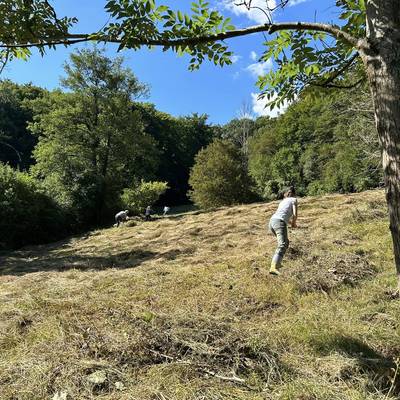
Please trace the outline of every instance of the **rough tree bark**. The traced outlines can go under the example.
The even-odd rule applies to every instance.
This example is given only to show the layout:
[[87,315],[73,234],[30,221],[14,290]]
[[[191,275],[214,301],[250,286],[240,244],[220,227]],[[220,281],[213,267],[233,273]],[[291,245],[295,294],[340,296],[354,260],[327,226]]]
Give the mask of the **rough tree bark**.
[[385,180],[387,205],[389,213],[390,227],[393,243],[396,268],[398,280],[397,294],[400,294],[400,166],[400,4],[399,0],[368,0],[367,5],[367,41],[369,46],[364,52],[363,57],[371,89],[374,106],[376,125],[382,151],[382,162]]

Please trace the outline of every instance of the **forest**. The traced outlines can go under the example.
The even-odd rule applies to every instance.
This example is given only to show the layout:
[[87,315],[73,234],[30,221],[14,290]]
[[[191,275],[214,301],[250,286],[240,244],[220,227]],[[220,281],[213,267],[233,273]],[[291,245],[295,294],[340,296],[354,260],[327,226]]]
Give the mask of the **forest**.
[[58,89],[50,91],[30,84],[20,85],[4,79],[0,84],[0,249],[16,248],[23,245],[49,242],[90,228],[110,225],[114,214],[122,208],[128,208],[132,214],[143,214],[140,196],[153,199],[155,206],[174,206],[191,203],[203,208],[277,199],[286,185],[295,185],[301,196],[338,192],[342,193],[357,192],[381,186],[383,179],[371,97],[367,85],[347,90],[327,89],[323,91],[305,90],[278,118],[258,117],[244,111],[223,126],[210,123],[207,115],[195,114],[177,117],[157,110],[154,105],[146,102],[149,87],[137,79],[133,71],[124,67],[123,58],[109,59],[102,50],[94,48],[74,52],[65,64],[65,70]]

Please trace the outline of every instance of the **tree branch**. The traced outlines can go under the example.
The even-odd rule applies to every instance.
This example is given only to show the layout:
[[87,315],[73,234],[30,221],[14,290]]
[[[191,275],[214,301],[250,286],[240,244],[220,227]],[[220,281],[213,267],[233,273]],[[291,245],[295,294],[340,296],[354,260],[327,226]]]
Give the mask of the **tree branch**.
[[357,51],[346,63],[332,73],[325,81],[321,82],[306,82],[311,85],[324,88],[350,89],[355,87],[361,83],[366,79],[362,78],[352,84],[346,85],[341,85],[334,83],[333,84],[334,80],[344,73],[348,69],[349,69],[355,60],[359,57],[359,53]]
[[[166,47],[179,46],[187,46],[214,42],[249,35],[255,33],[266,32],[271,35],[276,32],[285,30],[325,32],[338,39],[345,41],[356,48],[361,49],[361,40],[333,25],[328,24],[304,22],[284,22],[282,23],[275,23],[258,25],[242,29],[238,29],[222,33],[176,39],[152,39],[140,38],[129,40],[129,46],[141,45],[150,46],[162,46]],[[62,45],[70,45],[82,42],[92,41],[96,41],[112,43],[121,43],[124,38],[117,38],[99,34],[98,32],[91,34],[70,34],[63,36],[52,38],[39,38],[37,42],[21,43],[4,43],[0,45],[0,48],[19,48],[38,47]]]
[[10,49],[6,49],[5,51],[4,49],[5,55],[2,61],[1,61],[0,74],[1,75],[5,68],[9,60],[10,56]]
[[16,154],[19,160],[19,162],[23,163],[22,162],[21,153],[13,146],[10,144],[3,141],[0,141],[0,144],[4,144],[3,145],[8,147],[12,149]]
[[354,83],[347,85],[342,85],[330,83],[327,84],[323,83],[309,82],[310,85],[313,86],[325,88],[347,89],[351,89],[359,85],[366,80],[364,79],[366,78],[360,78],[359,80]]
[[359,53],[357,52],[340,68],[339,68],[331,74],[331,76],[325,80],[326,81],[321,84],[326,85],[327,85],[333,82],[336,78],[344,73],[353,63],[359,56]]

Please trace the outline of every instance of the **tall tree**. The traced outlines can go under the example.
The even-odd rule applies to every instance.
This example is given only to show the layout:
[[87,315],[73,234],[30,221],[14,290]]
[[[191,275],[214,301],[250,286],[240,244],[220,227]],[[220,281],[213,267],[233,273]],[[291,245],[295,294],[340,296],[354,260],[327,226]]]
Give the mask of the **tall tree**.
[[122,189],[131,185],[133,179],[151,178],[157,167],[157,152],[154,140],[144,132],[139,113],[132,110],[133,105],[132,100],[146,93],[146,87],[137,80],[130,70],[123,68],[121,59],[111,60],[96,50],[84,50],[72,55],[70,63],[65,66],[66,76],[62,81],[63,85],[71,91],[67,93],[56,91],[32,103],[36,114],[35,121],[31,126],[32,131],[38,135],[39,141],[34,153],[37,164],[33,167],[36,175],[43,178],[56,197],[67,206],[77,209],[86,222],[101,222],[103,216],[111,207],[115,207]]
[[198,205],[205,208],[217,207],[248,202],[255,198],[251,191],[252,182],[243,166],[243,152],[231,142],[222,140],[216,140],[197,154],[194,166],[191,170],[190,179],[190,184],[193,190],[190,193],[192,200]]
[[221,132],[221,137],[224,139],[230,140],[240,148],[244,156],[244,159],[247,165],[248,153],[248,148],[249,140],[254,132],[255,126],[254,116],[251,109],[250,105],[246,103],[243,103],[237,114],[237,118],[233,119],[227,124],[222,127]]
[[[259,80],[260,87],[270,99],[277,93],[275,103],[280,104],[286,99],[292,99],[310,84],[327,87],[352,87],[366,78],[371,88],[377,130],[382,149],[382,164],[384,172],[390,223],[398,281],[398,291],[400,292],[400,100],[398,94],[400,90],[400,2],[396,0],[336,0],[336,6],[343,11],[340,18],[344,21],[341,26],[324,23],[299,21],[275,23],[272,19],[272,10],[269,4],[283,8],[290,0],[265,1],[265,24],[236,30],[225,17],[202,0],[192,5],[192,15],[172,10],[167,6],[156,6],[155,0],[111,0],[106,2],[105,9],[115,18],[100,32],[76,34],[69,33],[69,27],[76,21],[66,18],[59,18],[47,0],[3,0],[0,10],[0,38],[4,51],[4,61],[9,55],[18,56],[18,51],[26,56],[28,47],[35,46],[42,50],[47,46],[68,45],[83,41],[94,40],[119,43],[121,48],[137,49],[143,46],[158,46],[191,55],[190,68],[197,68],[206,57],[221,65],[228,63],[231,55],[225,42],[226,39],[262,32],[277,35],[266,43],[266,51],[262,59],[274,58],[278,66],[278,70]],[[352,70],[360,77],[354,81],[347,81],[345,71]],[[240,5],[249,9],[253,7],[253,0],[243,0]],[[317,42],[321,45],[310,46],[311,41]]]
[[162,112],[156,110],[153,105],[140,103],[136,103],[134,108],[139,111],[145,127],[145,131],[157,141],[157,146],[160,153],[160,161],[158,169],[156,173],[157,179],[168,182],[169,189],[161,199],[168,204],[181,204],[188,201],[187,194],[189,187],[188,183],[190,170],[194,163],[195,156],[202,148],[207,146],[215,135],[215,128],[210,125],[207,121],[208,116],[194,114],[190,116],[182,117],[177,118]]

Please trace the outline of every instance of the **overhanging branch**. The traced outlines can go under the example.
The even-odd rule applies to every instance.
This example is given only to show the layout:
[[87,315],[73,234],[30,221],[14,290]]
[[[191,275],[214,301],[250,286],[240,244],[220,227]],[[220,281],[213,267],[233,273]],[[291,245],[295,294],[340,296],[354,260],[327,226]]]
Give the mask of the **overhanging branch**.
[[[191,46],[199,44],[210,43],[248,35],[255,33],[265,32],[271,34],[276,32],[285,30],[304,31],[324,32],[338,39],[346,42],[356,48],[360,48],[360,39],[355,37],[335,26],[329,24],[302,22],[285,22],[279,23],[265,24],[214,34],[176,39],[164,39],[161,37],[157,39],[138,38],[129,40],[129,46],[162,46],[166,47],[181,46]],[[0,45],[0,48],[16,48],[39,47],[63,45],[70,45],[82,42],[95,41],[114,43],[120,43],[124,41],[124,38],[118,37],[112,37],[96,33],[91,34],[70,34],[63,36],[51,38],[38,38],[38,42],[16,43],[4,43]]]

